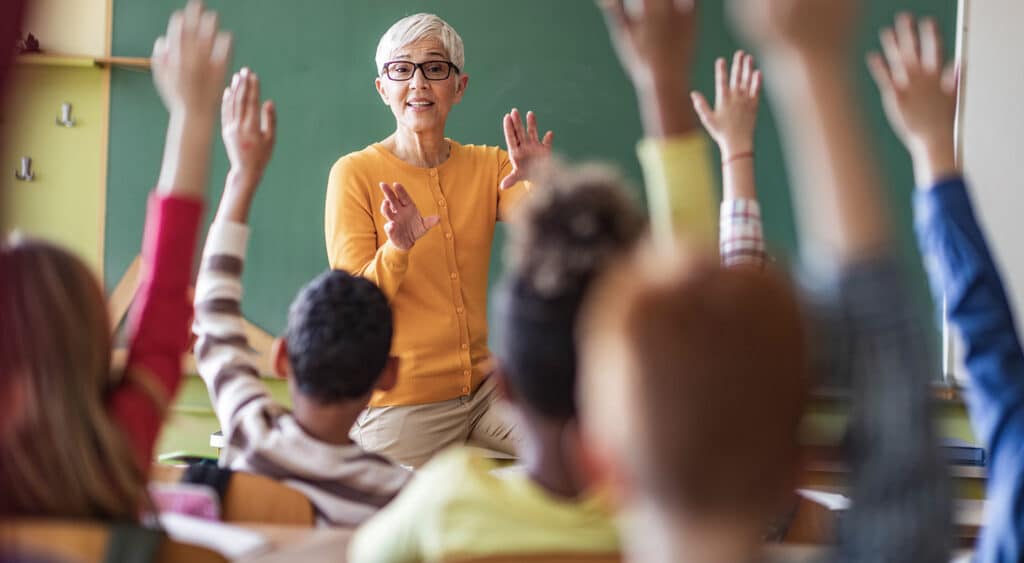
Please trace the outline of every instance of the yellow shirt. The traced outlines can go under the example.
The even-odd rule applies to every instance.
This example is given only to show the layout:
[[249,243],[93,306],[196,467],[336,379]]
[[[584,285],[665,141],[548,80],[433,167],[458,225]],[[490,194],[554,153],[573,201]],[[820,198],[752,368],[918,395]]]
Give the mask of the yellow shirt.
[[349,546],[349,560],[355,562],[395,563],[420,561],[433,562],[465,557],[493,555],[575,553],[614,554],[619,552],[618,535],[612,517],[597,496],[575,501],[552,496],[522,473],[496,477],[492,472],[496,467],[493,461],[478,456],[461,447],[441,454],[417,472],[413,479],[393,502],[358,529]]
[[[370,404],[374,406],[419,404],[442,401],[471,394],[491,369],[487,324],[487,291],[492,242],[496,221],[506,219],[511,208],[530,189],[526,182],[501,191],[498,184],[513,169],[506,152],[496,147],[464,145],[449,140],[451,148],[449,159],[436,168],[421,168],[406,163],[378,143],[340,158],[330,170],[325,211],[325,232],[328,256],[331,267],[367,277],[381,288],[390,300],[395,324],[392,353],[400,358],[398,384],[389,392],[375,392]],[[384,197],[378,185],[382,182],[398,182],[404,186],[423,216],[438,215],[441,223],[424,236],[406,253],[388,242],[380,207]]]

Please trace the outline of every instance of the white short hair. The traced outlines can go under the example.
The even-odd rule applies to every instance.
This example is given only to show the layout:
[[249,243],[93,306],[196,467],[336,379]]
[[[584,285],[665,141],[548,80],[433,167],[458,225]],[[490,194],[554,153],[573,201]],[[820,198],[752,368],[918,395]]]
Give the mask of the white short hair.
[[382,72],[384,64],[389,61],[392,55],[400,49],[419,40],[427,38],[433,38],[439,41],[447,52],[449,59],[460,71],[464,70],[465,58],[463,40],[451,25],[437,15],[425,13],[419,13],[404,18],[393,24],[381,38],[378,45],[375,58],[377,75]]

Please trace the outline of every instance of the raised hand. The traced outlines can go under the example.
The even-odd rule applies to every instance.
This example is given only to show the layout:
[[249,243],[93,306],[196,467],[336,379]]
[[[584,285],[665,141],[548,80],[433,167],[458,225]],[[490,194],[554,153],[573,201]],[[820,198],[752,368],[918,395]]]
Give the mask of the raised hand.
[[634,0],[628,9],[623,0],[598,0],[604,12],[610,36],[621,63],[632,81],[636,90],[645,134],[648,138],[665,138],[689,133],[698,127],[696,116],[684,99],[690,90],[690,79],[696,46],[697,30],[696,0]]
[[399,249],[409,251],[417,241],[440,222],[440,218],[436,215],[426,217],[422,216],[415,203],[401,184],[379,183],[384,196],[381,206],[381,212],[389,220],[385,225],[385,231],[392,244]]
[[207,184],[211,144],[216,117],[216,105],[222,89],[230,58],[232,41],[229,33],[218,31],[218,18],[216,12],[204,11],[202,1],[191,0],[183,11],[175,12],[170,18],[166,35],[155,40],[152,58],[152,72],[155,86],[170,115],[161,170],[157,186],[160,192],[200,198],[204,196]]
[[887,116],[893,128],[914,158],[919,186],[924,187],[939,179],[934,176],[955,171],[954,126],[957,98],[957,82],[955,62],[946,63],[942,45],[942,40],[936,21],[930,18],[922,20],[915,27],[915,19],[909,14],[904,13],[897,16],[894,28],[884,28],[880,35],[884,56],[875,52],[868,56],[869,69],[879,88]]
[[850,48],[858,19],[857,14],[861,2],[857,0],[731,0],[728,6],[731,17],[739,31],[760,48],[772,50],[794,51],[810,57],[820,57]]
[[731,74],[727,68],[727,61],[720,57],[716,62],[716,102],[713,109],[701,93],[694,91],[691,95],[695,110],[703,125],[721,149],[723,162],[729,162],[738,156],[753,153],[753,139],[759,106],[761,87],[761,71],[754,68],[753,56],[742,51],[736,51],[732,63]]
[[276,113],[274,103],[268,100],[260,104],[260,85],[258,76],[246,67],[235,74],[230,85],[224,90],[221,108],[221,124],[223,141],[228,154],[232,173],[242,175],[258,183],[270,159],[274,147],[276,132]]
[[238,222],[246,222],[253,197],[272,154],[276,133],[276,113],[272,101],[266,101],[260,106],[259,78],[246,67],[234,75],[231,83],[224,91],[221,107],[221,122],[222,136],[231,166],[227,179],[217,218]]
[[176,11],[170,18],[166,34],[155,40],[151,64],[154,83],[165,106],[172,114],[197,111],[214,112],[230,59],[232,39],[229,33],[218,30],[218,17],[216,12],[204,10],[201,0],[191,0],[183,11]]
[[540,140],[535,114],[531,111],[527,111],[526,126],[524,130],[519,110],[513,109],[510,113],[505,115],[503,119],[503,126],[509,157],[514,170],[501,181],[500,189],[507,189],[519,182],[527,179],[531,168],[538,164],[550,158],[553,136],[553,132],[549,131]]
[[660,80],[669,79],[679,80],[685,78],[693,61],[696,44],[696,0],[651,0],[635,1],[628,9],[623,0],[600,0],[613,44],[624,68],[638,88],[652,86]]

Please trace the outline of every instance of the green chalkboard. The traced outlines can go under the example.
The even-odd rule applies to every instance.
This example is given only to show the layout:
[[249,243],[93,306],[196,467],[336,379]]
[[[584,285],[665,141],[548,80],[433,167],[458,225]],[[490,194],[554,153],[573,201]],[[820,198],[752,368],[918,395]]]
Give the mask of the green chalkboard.
[[[592,0],[291,0],[210,0],[208,4],[221,13],[222,25],[236,35],[234,67],[249,66],[261,74],[265,95],[275,100],[280,114],[277,148],[252,214],[253,229],[246,275],[246,316],[270,332],[281,330],[290,299],[304,282],[327,267],[323,229],[323,207],[328,170],[336,158],[387,136],[394,128],[393,118],[373,89],[375,48],[380,35],[399,17],[426,10],[443,16],[462,34],[466,47],[466,72],[471,76],[466,98],[451,114],[447,135],[463,143],[504,144],[499,120],[512,107],[536,110],[542,128],[555,130],[557,150],[571,160],[598,159],[614,162],[637,184],[640,176],[633,149],[641,133],[634,94],[612,51],[600,12]],[[108,286],[114,285],[139,250],[146,194],[157,178],[166,117],[146,72],[114,69],[111,92],[111,118],[105,266]],[[766,107],[757,133],[757,171],[765,212],[767,234],[776,254],[783,255],[795,248],[795,236],[783,163],[773,120]],[[912,180],[908,158],[886,126],[867,72],[861,72],[860,87],[868,104],[867,114],[893,190],[901,244],[913,258],[908,195]],[[147,56],[171,12],[184,2],[177,0],[114,0],[113,54],[125,56]],[[714,57],[731,53],[737,44],[725,23],[720,0],[703,1],[700,55],[695,85],[710,94]],[[956,9],[954,0],[869,0],[862,36],[864,49],[875,44],[875,30],[898,9],[922,10],[937,16],[948,37],[952,37]],[[211,215],[227,169],[226,157],[218,141],[211,179]],[[491,282],[500,270],[500,246],[495,246]],[[926,302],[923,282],[919,282],[922,305]],[[921,280],[917,260],[909,260]]]

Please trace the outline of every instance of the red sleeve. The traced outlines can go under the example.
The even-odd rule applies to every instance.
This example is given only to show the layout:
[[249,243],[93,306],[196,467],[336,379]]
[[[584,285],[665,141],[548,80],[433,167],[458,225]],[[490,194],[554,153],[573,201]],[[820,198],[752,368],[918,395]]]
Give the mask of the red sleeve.
[[192,307],[189,291],[198,228],[202,212],[202,202],[192,199],[154,194],[149,199],[142,251],[142,280],[128,320],[129,349],[123,382],[110,398],[110,412],[116,423],[122,428],[143,471],[147,472],[166,409],[182,381],[182,358],[188,347]]

